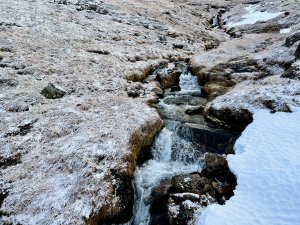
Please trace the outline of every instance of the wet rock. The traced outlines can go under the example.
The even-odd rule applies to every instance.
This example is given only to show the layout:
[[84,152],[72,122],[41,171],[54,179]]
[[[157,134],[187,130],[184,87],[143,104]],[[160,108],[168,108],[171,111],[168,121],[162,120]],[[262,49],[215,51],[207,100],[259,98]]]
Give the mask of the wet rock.
[[199,174],[192,174],[188,175],[179,175],[172,178],[172,185],[171,192],[176,193],[188,192],[198,194],[200,195],[204,193],[204,192],[208,192],[212,191],[213,193],[213,189],[211,189],[210,182],[207,178],[203,177]]
[[62,98],[66,93],[66,92],[57,88],[51,83],[49,83],[41,92],[42,95],[49,99],[55,99]]
[[234,195],[233,191],[234,191],[236,184],[236,178],[233,174],[229,169],[226,159],[222,156],[214,154],[208,153],[206,153],[204,157],[205,164],[205,168],[203,169],[201,173],[206,177],[209,179],[215,180],[222,183],[217,184],[215,187],[216,192],[216,196],[215,196],[219,203],[222,204],[223,202],[223,196],[227,199]]
[[186,109],[185,113],[189,115],[202,115],[203,111],[204,111],[204,107],[202,106],[198,106],[200,107],[193,107]]
[[178,85],[179,81],[179,78],[182,72],[175,64],[171,63],[169,63],[167,67],[159,70],[157,72],[157,77],[156,75],[157,80],[161,83],[163,89],[171,88],[172,87]]
[[300,60],[299,60],[292,64],[292,65],[288,70],[284,72],[281,76],[283,78],[295,79],[300,80]]
[[203,106],[207,103],[207,99],[198,97],[196,97],[188,95],[176,95],[174,96],[168,96],[163,99],[163,101],[165,104],[172,105],[179,105],[177,106],[184,105],[197,106],[201,105]]
[[291,35],[286,38],[285,45],[286,47],[290,47],[295,43],[299,41],[300,41],[300,32],[297,32]]
[[151,216],[151,224],[154,225],[164,224],[177,225],[195,224],[195,220],[194,216],[196,211],[198,212],[209,205],[215,203],[222,204],[232,196],[236,185],[236,180],[234,175],[230,171],[226,160],[223,156],[206,153],[204,160],[204,168],[201,173],[196,172],[194,173],[174,176],[172,179],[164,180],[161,184],[154,188],[151,194],[151,198],[156,199],[150,203],[152,203],[150,212]]
[[151,195],[151,201],[150,212],[151,218],[150,223],[151,225],[168,224],[168,203],[167,205],[168,200],[169,190],[172,186],[171,181],[169,178],[168,180],[162,181],[161,184],[153,189]]
[[132,182],[133,177],[131,175],[119,173],[113,170],[112,173],[115,177],[115,181],[114,186],[115,190],[120,202],[118,216],[114,216],[113,218],[107,218],[105,222],[108,223],[117,223],[117,224],[121,223],[125,223],[130,220],[130,219],[132,215],[132,209],[134,201],[134,190]]
[[245,109],[241,109],[225,108],[226,107],[222,108],[219,109],[211,106],[207,108],[206,108],[204,112],[205,117],[212,121],[213,121],[223,126],[229,127],[237,130],[240,131],[244,130],[248,124],[250,124],[253,120],[252,114],[249,110]]
[[230,150],[233,146],[236,140],[240,135],[236,132],[230,131],[218,128],[210,127],[205,124],[197,124],[185,123],[177,127],[176,131],[180,137],[186,140],[199,145],[203,147],[205,151],[217,153],[222,154]]

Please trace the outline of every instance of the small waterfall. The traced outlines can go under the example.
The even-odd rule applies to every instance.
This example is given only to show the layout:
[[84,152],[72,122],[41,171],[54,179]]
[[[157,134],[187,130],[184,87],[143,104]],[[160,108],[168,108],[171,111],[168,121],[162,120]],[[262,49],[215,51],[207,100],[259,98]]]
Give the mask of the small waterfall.
[[150,204],[150,197],[152,188],[156,186],[163,180],[171,177],[175,175],[194,172],[201,169],[200,160],[189,164],[186,155],[188,155],[185,148],[177,149],[179,139],[177,135],[169,128],[165,126],[157,138],[152,148],[153,158],[140,167],[137,168],[135,175],[135,185],[137,194],[136,198],[136,202],[134,212],[133,225],[145,225],[149,224],[150,218],[149,212]]
[[[154,158],[148,161],[136,169],[135,176],[136,199],[134,209],[134,215],[130,224],[139,225],[148,225],[150,221],[150,213],[149,215],[151,193],[152,189],[156,186],[163,180],[174,176],[174,175],[190,173],[201,170],[201,157],[203,154],[198,146],[181,138],[176,132],[179,123],[181,122],[170,120],[164,120],[165,126],[157,137],[151,149]],[[174,94],[174,96],[183,95],[201,95],[201,89],[197,82],[197,77],[193,76],[187,68],[187,64],[181,64],[182,73],[179,84],[181,90]],[[161,100],[160,105],[170,114],[176,110],[173,105],[164,104]]]
[[135,202],[133,216],[131,220],[125,225],[150,225],[155,220],[150,213],[152,210],[151,205],[155,197],[153,195],[153,189],[176,175],[188,174],[201,171],[203,167],[203,159],[204,153],[208,151],[224,153],[228,145],[232,142],[232,138],[235,140],[237,136],[225,130],[223,130],[204,120],[201,109],[207,103],[207,99],[204,98],[201,92],[201,88],[197,81],[197,77],[193,76],[188,69],[188,65],[183,62],[175,62],[175,68],[180,70],[181,74],[179,78],[179,86],[165,90],[163,97],[156,106],[157,109],[164,121],[165,126],[155,140],[151,148],[153,158],[147,161],[136,169],[135,174]]

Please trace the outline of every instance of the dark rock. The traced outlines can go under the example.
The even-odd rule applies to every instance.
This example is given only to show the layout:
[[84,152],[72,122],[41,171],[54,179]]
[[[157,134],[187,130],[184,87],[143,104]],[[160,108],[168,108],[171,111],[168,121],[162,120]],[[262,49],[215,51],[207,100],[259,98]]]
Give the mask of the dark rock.
[[210,127],[204,124],[183,124],[179,125],[176,131],[180,137],[186,140],[199,145],[203,147],[206,151],[215,153],[222,154],[228,151],[234,144],[239,135],[237,132],[230,131],[218,128]]
[[33,126],[33,123],[37,122],[36,121],[35,119],[34,121],[20,125],[13,131],[11,131],[7,132],[4,136],[6,137],[13,136],[18,136],[16,135],[24,136],[28,133],[29,133]]
[[230,171],[226,159],[220,155],[210,154],[205,154],[205,167],[201,173],[197,172],[189,174],[173,176],[172,179],[165,180],[158,186],[154,188],[151,194],[151,208],[150,212],[152,225],[170,224],[171,225],[182,225],[189,224],[198,209],[202,208],[214,203],[222,204],[231,197],[236,186],[236,178]]
[[281,76],[283,78],[295,79],[300,80],[300,62],[299,60],[292,64],[292,65],[288,70],[284,72]]
[[153,189],[151,195],[151,199],[150,214],[151,216],[150,225],[152,225],[169,224],[168,213],[168,202],[169,190],[172,185],[171,184],[171,180],[165,180],[158,186]]
[[159,71],[157,74],[157,79],[161,84],[163,89],[170,88],[179,84],[179,78],[182,72],[177,68],[175,68],[170,71],[166,70],[162,71]]
[[108,10],[102,7],[95,4],[90,4],[89,6],[88,4],[87,10],[91,10],[97,12],[97,13],[105,15],[109,13]]
[[96,50],[90,49],[92,50],[87,50],[88,52],[93,53],[104,55],[108,55],[111,53],[109,51],[105,50]]
[[176,86],[172,87],[171,88],[171,92],[174,92],[182,90],[181,89],[179,85]]
[[182,49],[186,46],[184,44],[180,44],[177,43],[173,44],[173,48],[178,49]]
[[[10,166],[14,166],[15,165],[21,163],[21,154],[15,154],[13,155],[12,155],[7,158],[0,156],[0,168],[4,169]],[[1,201],[0,203],[1,205]]]
[[132,182],[133,177],[131,175],[125,174],[120,173],[114,170],[111,170],[112,174],[115,178],[114,188],[115,190],[116,196],[117,196],[119,200],[121,205],[117,214],[117,215],[112,218],[106,218],[105,221],[101,221],[103,225],[104,224],[112,224],[117,223],[115,224],[125,223],[129,221],[132,216],[132,213],[134,201],[134,190]]
[[294,54],[297,59],[300,59],[300,44],[299,44]]
[[168,96],[163,99],[163,101],[165,104],[172,105],[184,105],[197,106],[201,105],[203,106],[207,103],[207,99],[199,97],[196,97],[188,95],[178,95],[176,96]]
[[18,81],[13,79],[0,79],[0,86],[2,85],[5,86],[3,85],[8,86],[9,86],[13,87],[18,85]]
[[293,34],[286,38],[285,46],[288,47],[292,46],[293,44],[299,41],[300,41],[300,32],[297,32]]
[[213,190],[211,186],[210,182],[207,178],[203,177],[199,174],[191,174],[187,175],[179,175],[172,178],[172,183],[171,192],[174,193],[179,193],[188,192],[197,194],[201,195],[205,192],[212,192],[212,196],[213,194]]
[[42,90],[41,94],[47,98],[49,99],[53,99],[62,98],[66,93],[66,92],[61,90],[57,88],[51,83],[50,83]]
[[234,129],[238,131],[243,131],[246,127],[248,125],[253,121],[252,113],[249,110],[245,109],[236,109],[226,108],[216,109],[212,106],[209,107],[209,108],[205,110],[204,114],[206,118],[223,126],[225,126]]
[[198,106],[200,107],[195,107],[187,109],[185,112],[186,114],[191,115],[202,115],[204,110],[204,106]]
[[205,153],[205,167],[202,171],[201,173],[206,177],[209,179],[216,180],[222,183],[215,188],[217,195],[216,193],[216,198],[219,203],[223,203],[223,196],[227,199],[234,195],[234,190],[236,186],[236,178],[233,174],[229,169],[226,159],[222,156],[214,154],[207,153],[206,155]]

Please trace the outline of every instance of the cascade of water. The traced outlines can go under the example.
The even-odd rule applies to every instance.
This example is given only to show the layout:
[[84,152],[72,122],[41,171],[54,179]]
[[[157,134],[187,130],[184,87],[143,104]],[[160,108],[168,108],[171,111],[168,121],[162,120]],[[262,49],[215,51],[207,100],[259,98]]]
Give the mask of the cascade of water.
[[[149,212],[150,206],[150,197],[152,188],[158,185],[163,180],[179,174],[194,172],[201,169],[199,151],[199,147],[190,142],[183,140],[176,132],[178,122],[174,121],[165,121],[165,126],[154,142],[151,150],[154,158],[145,163],[141,166],[137,168],[135,175],[136,200],[134,210],[134,216],[132,224],[137,225],[147,225],[150,221],[150,216]],[[178,95],[186,94],[201,93],[200,88],[197,82],[197,77],[193,76],[183,65],[182,73],[179,84],[181,89],[178,93]],[[164,107],[172,108],[172,106],[166,106]]]
[[150,206],[149,202],[152,188],[159,184],[163,179],[171,177],[178,174],[188,173],[193,172],[199,170],[200,163],[187,163],[188,160],[184,160],[182,156],[185,153],[178,154],[178,157],[172,157],[173,147],[174,143],[176,143],[176,140],[174,132],[165,127],[161,132],[157,138],[152,148],[154,158],[150,160],[136,170],[135,177],[135,183],[137,195],[136,198],[136,202],[134,212],[135,216],[133,222],[134,225],[147,225],[150,220],[149,210]]

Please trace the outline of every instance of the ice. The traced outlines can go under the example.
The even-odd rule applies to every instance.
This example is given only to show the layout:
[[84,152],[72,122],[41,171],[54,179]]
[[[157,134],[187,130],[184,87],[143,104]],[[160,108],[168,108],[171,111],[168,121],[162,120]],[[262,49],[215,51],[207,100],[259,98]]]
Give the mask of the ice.
[[300,206],[299,202],[300,196],[300,181],[298,177],[300,170],[300,153],[299,149],[300,143],[299,135],[300,127],[300,108],[294,108],[294,113],[278,113],[272,114],[264,110],[257,111],[254,115],[254,122],[249,125],[235,144],[236,155],[228,155],[228,163],[231,170],[236,175],[238,184],[235,191],[235,195],[224,205],[211,205],[206,208],[198,219],[197,225],[230,225],[234,224],[243,225],[259,224],[278,225],[276,224],[294,225],[299,224],[300,218]]
[[276,17],[283,13],[284,12],[274,12],[276,13],[268,12],[264,11],[266,12],[257,11],[260,7],[260,5],[255,5],[246,7],[245,8],[247,12],[242,18],[242,20],[237,22],[230,22],[226,25],[229,27],[233,27],[250,24],[254,24],[258,21],[267,21]]

